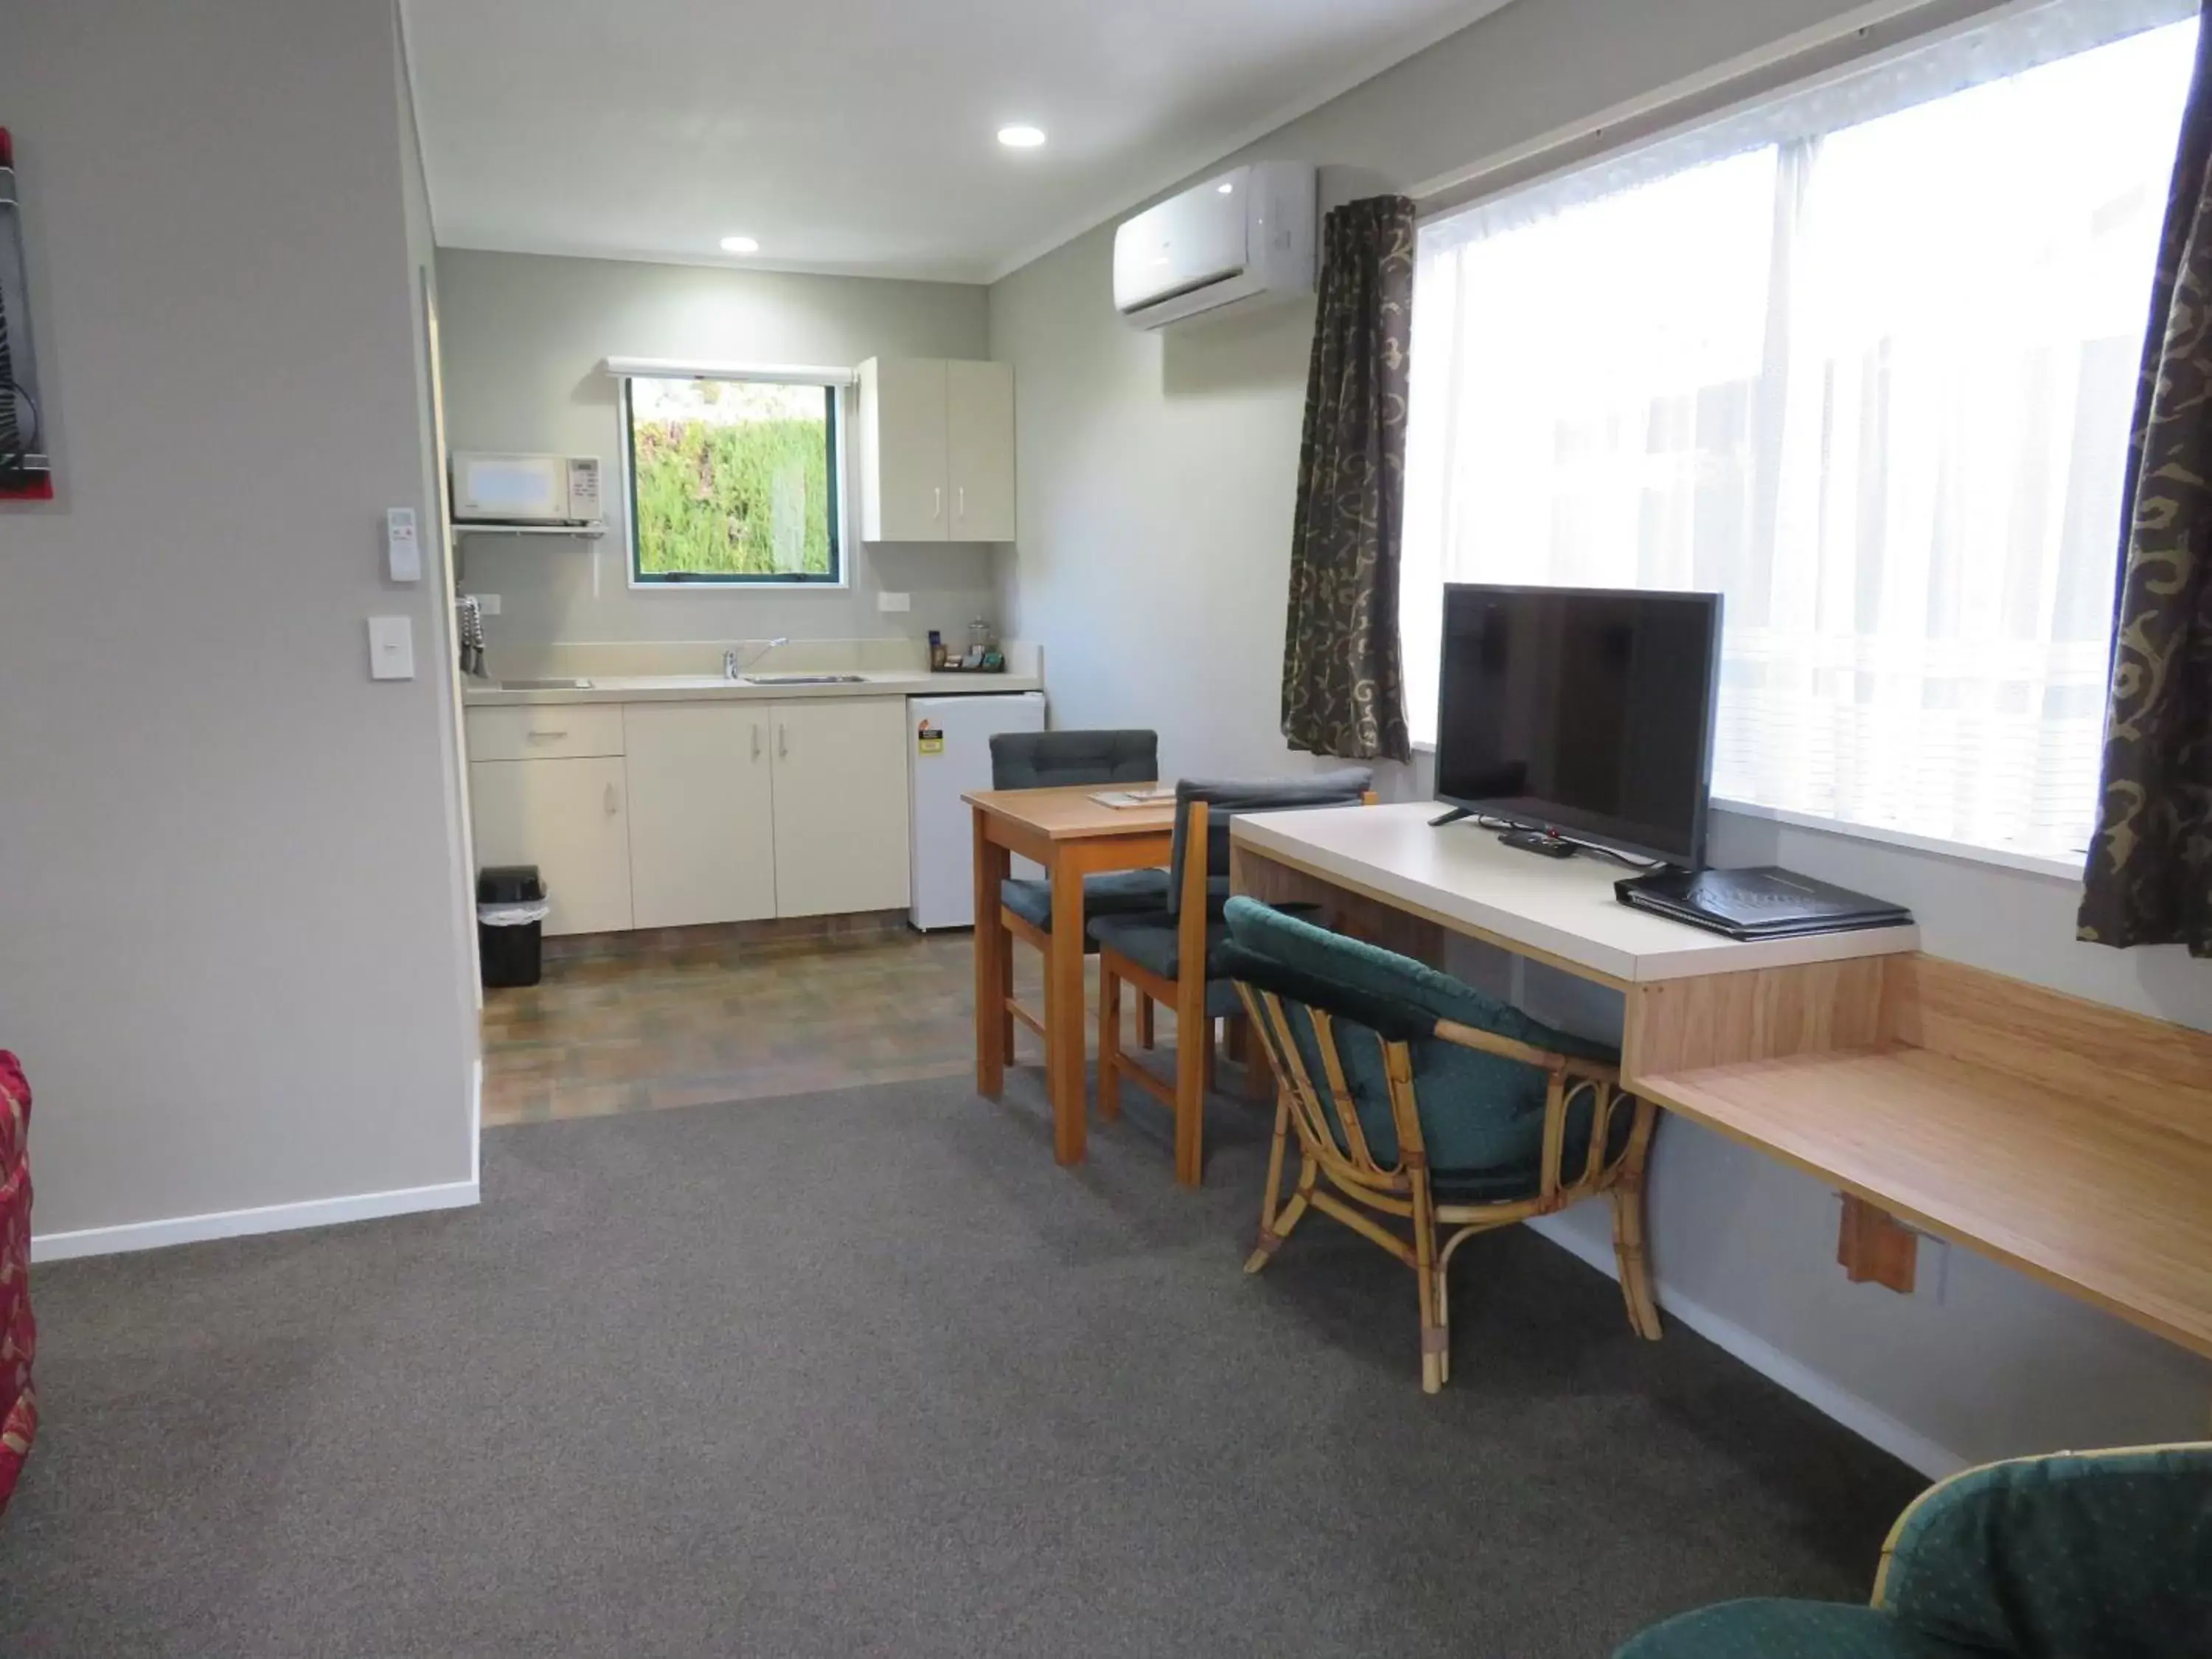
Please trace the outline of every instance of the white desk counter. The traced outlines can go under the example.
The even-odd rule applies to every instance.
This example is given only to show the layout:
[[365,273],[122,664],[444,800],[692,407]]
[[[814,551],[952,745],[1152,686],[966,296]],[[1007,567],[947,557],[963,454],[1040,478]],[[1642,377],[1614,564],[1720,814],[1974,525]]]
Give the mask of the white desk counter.
[[1519,953],[1545,959],[1583,976],[1623,986],[1914,952],[1919,948],[1917,928],[1909,926],[1745,943],[1623,905],[1615,898],[1614,882],[1632,872],[1608,860],[1586,856],[1559,860],[1508,848],[1470,820],[1434,829],[1429,822],[1445,807],[1425,801],[1358,809],[1322,809],[1238,817],[1231,831],[1237,847]]

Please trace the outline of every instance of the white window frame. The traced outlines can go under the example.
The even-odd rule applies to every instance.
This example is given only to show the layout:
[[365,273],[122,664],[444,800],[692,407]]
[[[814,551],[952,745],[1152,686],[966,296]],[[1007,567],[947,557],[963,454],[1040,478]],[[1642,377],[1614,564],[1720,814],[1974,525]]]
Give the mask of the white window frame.
[[[732,597],[751,593],[793,594],[844,594],[853,590],[858,544],[851,505],[854,496],[853,422],[857,413],[858,370],[845,368],[636,357],[609,357],[600,363],[601,372],[617,380],[625,576],[632,593]],[[833,448],[830,473],[836,497],[831,506],[836,538],[836,574],[834,580],[743,579],[640,580],[629,382],[636,380],[720,380],[823,387],[835,395]]]
[[[2004,17],[2057,14],[2063,31],[2067,0],[1907,0],[1906,4],[1872,4],[1746,57],[1414,185],[1423,226],[1479,205],[1620,162],[1747,117],[1787,98],[1812,92],[1950,41],[1966,40]],[[2088,858],[2053,856],[1940,837],[1716,795],[1710,797],[1711,808],[1799,829],[1993,866],[2079,886]],[[2197,10],[2188,0],[2106,0],[2112,9],[2177,20]],[[1435,742],[1416,739],[1411,748],[1434,764]],[[1939,60],[1927,71],[1937,76],[1948,72]]]

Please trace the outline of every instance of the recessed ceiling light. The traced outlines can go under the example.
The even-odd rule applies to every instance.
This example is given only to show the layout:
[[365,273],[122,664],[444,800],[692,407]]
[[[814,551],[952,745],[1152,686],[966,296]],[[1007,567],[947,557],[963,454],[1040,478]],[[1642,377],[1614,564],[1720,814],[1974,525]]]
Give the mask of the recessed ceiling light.
[[1040,147],[1046,143],[1046,135],[1042,130],[1032,125],[1017,124],[1001,127],[997,133],[998,142],[1009,148],[1024,149]]
[[755,238],[742,234],[727,236],[721,239],[720,245],[723,251],[729,253],[744,255],[755,253],[759,251],[759,244]]
[[1235,187],[1232,181],[1225,181],[1217,186],[1218,193],[1227,194],[1232,194]]

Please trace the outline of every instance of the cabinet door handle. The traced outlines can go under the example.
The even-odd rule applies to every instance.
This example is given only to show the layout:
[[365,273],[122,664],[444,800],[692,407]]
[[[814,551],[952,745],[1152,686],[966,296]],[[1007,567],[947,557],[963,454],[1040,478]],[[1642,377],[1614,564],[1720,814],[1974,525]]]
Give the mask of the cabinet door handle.
[[756,761],[761,757],[762,749],[761,729],[757,722],[751,727],[751,757]]
[[956,487],[955,496],[955,515],[957,520],[964,520],[965,514],[964,494],[964,485]]
[[933,520],[941,519],[943,515],[944,493],[942,486],[933,488]]
[[777,753],[779,757],[787,757],[787,728],[780,721],[777,726]]
[[540,731],[533,730],[527,734],[527,740],[532,743],[552,741],[566,738],[569,733],[564,729],[553,731]]
[[619,810],[617,787],[610,782],[605,790],[605,809],[607,815],[611,817],[617,815]]

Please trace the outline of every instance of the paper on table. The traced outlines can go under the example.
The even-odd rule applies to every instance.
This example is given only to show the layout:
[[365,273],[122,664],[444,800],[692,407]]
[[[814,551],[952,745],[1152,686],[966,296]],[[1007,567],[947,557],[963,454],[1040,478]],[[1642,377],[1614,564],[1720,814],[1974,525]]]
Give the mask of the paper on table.
[[1133,791],[1109,791],[1094,793],[1090,797],[1094,802],[1110,808],[1125,809],[1171,804],[1176,799],[1176,789],[1171,786],[1150,790]]

